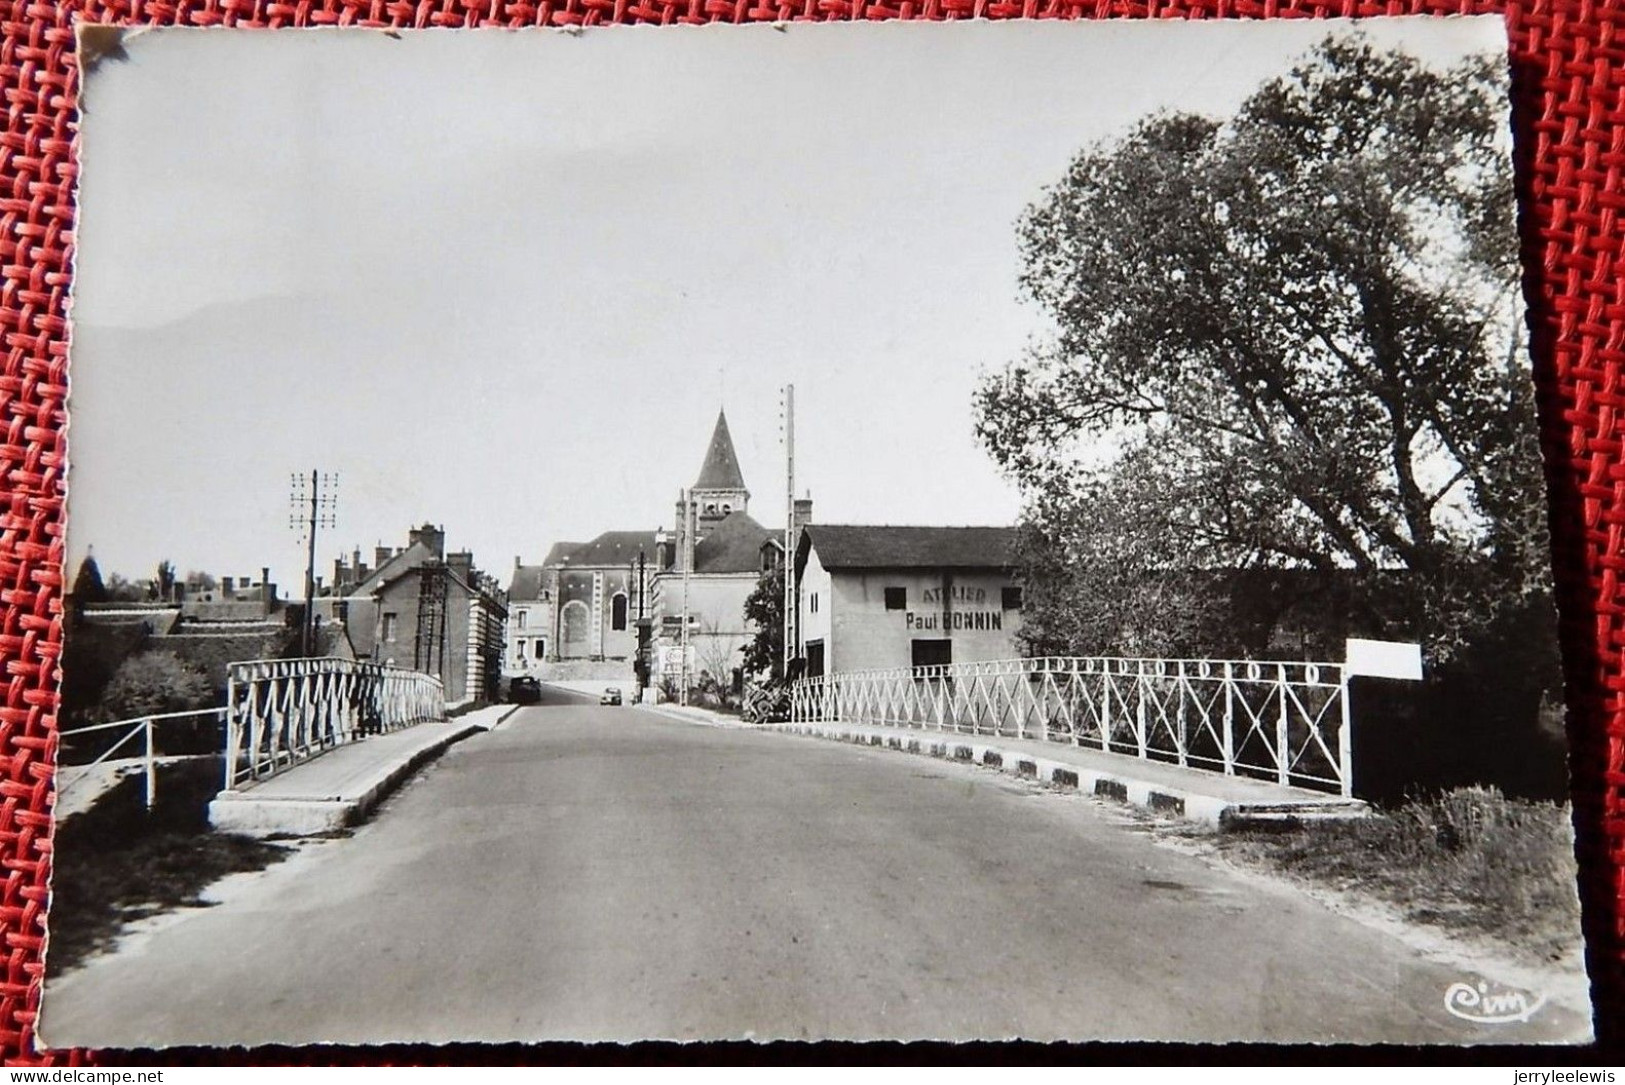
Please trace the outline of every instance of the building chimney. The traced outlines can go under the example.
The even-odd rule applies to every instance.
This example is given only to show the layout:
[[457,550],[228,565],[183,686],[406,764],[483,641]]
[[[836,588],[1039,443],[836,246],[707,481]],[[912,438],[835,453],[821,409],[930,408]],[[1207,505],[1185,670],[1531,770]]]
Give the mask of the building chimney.
[[422,543],[432,554],[438,560],[442,560],[444,556],[444,532],[443,527],[437,527],[426,521],[420,527],[412,529],[409,533],[409,544]]
[[801,530],[812,522],[813,508],[813,500],[809,497],[794,500],[792,518],[793,534],[798,537]]
[[223,598],[229,597],[233,590],[233,578],[230,576],[222,576],[220,579],[220,586]]
[[379,545],[375,547],[375,567],[381,567],[390,560],[393,555],[391,548]]

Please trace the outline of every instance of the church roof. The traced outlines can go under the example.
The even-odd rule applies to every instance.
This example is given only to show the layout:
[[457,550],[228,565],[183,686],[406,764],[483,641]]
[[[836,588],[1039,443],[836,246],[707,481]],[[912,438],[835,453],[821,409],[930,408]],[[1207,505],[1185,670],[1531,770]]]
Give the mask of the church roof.
[[541,563],[542,568],[553,566],[560,564],[576,550],[585,545],[584,543],[572,542],[555,542]]
[[693,488],[699,490],[744,490],[745,486],[724,412],[720,410],[703,466]]
[[608,531],[588,542],[577,546],[560,556],[559,563],[568,567],[624,567],[636,560],[641,550],[651,563],[655,558],[655,531]]
[[760,572],[762,563],[761,548],[766,541],[775,537],[775,532],[762,526],[745,512],[737,511],[730,514],[694,546],[694,572],[699,573],[719,573]]

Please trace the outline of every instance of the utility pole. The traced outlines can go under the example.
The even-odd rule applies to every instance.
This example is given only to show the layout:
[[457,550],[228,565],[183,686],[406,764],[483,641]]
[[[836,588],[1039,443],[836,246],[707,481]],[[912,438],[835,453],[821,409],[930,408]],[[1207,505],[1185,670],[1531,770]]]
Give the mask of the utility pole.
[[640,547],[637,559],[629,564],[629,574],[636,586],[636,640],[634,673],[637,687],[637,699],[640,704],[648,684],[649,670],[648,652],[650,636],[649,623],[646,615],[645,602],[646,552]]
[[680,635],[681,676],[679,704],[687,706],[689,698],[690,672],[689,664],[690,575],[693,558],[694,505],[691,490],[686,488],[683,492],[683,527],[681,541],[683,570],[682,583],[682,623]]
[[336,509],[338,485],[338,473],[325,474],[313,469],[308,478],[297,472],[290,477],[290,528],[297,532],[307,544],[307,563],[305,573],[304,614],[301,632],[301,656],[308,657],[313,654],[316,625],[314,612],[316,536],[320,527],[336,527]]
[[793,577],[795,550],[798,541],[795,536],[795,468],[794,445],[794,385],[788,383],[784,388],[784,436],[786,459],[786,513],[783,560],[783,643],[782,676],[787,679],[791,672],[791,664],[796,655],[794,639],[796,600]]

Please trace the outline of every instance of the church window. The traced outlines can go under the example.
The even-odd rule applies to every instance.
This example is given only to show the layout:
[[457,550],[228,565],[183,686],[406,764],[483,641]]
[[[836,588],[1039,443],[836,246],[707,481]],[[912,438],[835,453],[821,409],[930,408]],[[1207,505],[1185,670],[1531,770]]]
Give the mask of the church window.
[[580,600],[572,600],[565,604],[562,610],[563,647],[560,656],[574,658],[584,653],[589,639],[589,625],[590,617],[587,605]]
[[627,617],[628,605],[627,596],[622,593],[617,593],[612,597],[611,618],[611,626],[613,630],[619,631],[627,629]]
[[732,507],[730,503],[723,503],[721,510],[725,515],[731,513]]
[[717,507],[715,503],[707,503],[705,506],[705,510],[706,514],[715,514],[717,510]]

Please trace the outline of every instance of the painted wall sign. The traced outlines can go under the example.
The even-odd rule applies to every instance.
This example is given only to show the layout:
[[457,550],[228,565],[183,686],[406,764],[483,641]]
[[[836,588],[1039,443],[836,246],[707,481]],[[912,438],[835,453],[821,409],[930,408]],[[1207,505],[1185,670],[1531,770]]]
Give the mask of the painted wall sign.
[[962,603],[973,605],[983,604],[987,601],[988,593],[986,589],[967,585],[955,585],[945,590],[939,586],[922,590],[922,602],[929,604],[940,604],[944,602]]
[[1002,631],[1003,612],[992,610],[975,611],[964,611],[924,612],[904,611],[905,627],[910,630],[947,630]]

